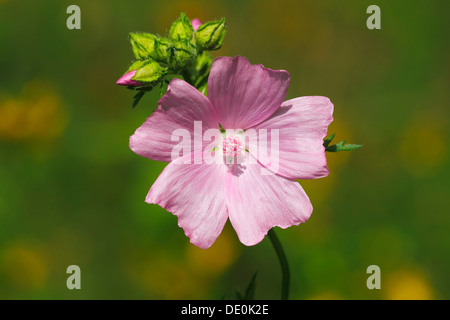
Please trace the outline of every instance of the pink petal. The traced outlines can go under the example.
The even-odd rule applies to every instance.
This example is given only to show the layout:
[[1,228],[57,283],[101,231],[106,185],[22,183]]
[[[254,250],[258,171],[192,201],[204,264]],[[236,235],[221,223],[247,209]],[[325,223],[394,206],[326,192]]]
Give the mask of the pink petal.
[[251,65],[245,57],[238,56],[234,58],[228,57],[219,57],[215,59],[212,65],[208,82],[208,97],[216,109],[219,121],[224,128],[239,129],[246,129],[255,125],[266,119],[270,116],[278,109],[285,98],[289,84],[289,72],[281,70],[273,70],[265,68],[261,65]]
[[[267,148],[262,147],[262,143],[258,143],[258,160],[264,165],[268,167],[272,167],[272,171],[289,179],[313,179],[327,176],[329,172],[326,161],[325,150],[323,146],[323,140],[326,135],[329,124],[332,122],[333,105],[327,97],[311,96],[309,97],[301,97],[286,101],[282,105],[271,117],[262,123],[254,127],[259,133],[259,129],[267,129]],[[278,130],[279,140],[278,148],[279,152],[278,160],[274,157],[270,160],[270,152],[271,130]]]
[[198,19],[195,19],[191,20],[191,23],[195,33],[196,30],[197,32],[198,27],[202,24],[200,20]]
[[129,86],[142,86],[143,84],[144,83],[134,80],[130,79],[135,75],[136,71],[137,70],[133,70],[127,73],[117,80],[116,84],[120,85]]
[[[176,161],[172,162],[165,168],[151,188],[146,198],[146,202],[157,204],[171,212],[178,217],[178,225],[184,229],[185,233],[190,239],[191,243],[201,248],[205,249],[211,246],[217,238],[222,230],[228,218],[225,199],[227,168],[224,164],[180,164],[187,159],[184,157]],[[198,155],[195,159],[191,158],[191,162],[198,160]]]
[[286,179],[277,175],[264,175],[260,173],[265,169],[258,163],[254,164],[242,164],[240,168],[238,167],[229,174],[227,184],[227,199],[229,216],[231,223],[236,231],[241,242],[248,246],[254,245],[260,242],[271,228],[275,226],[285,228],[305,222],[310,216],[312,212],[312,206],[308,197],[298,182]]
[[178,129],[185,129],[190,133],[191,141],[182,141],[182,143],[189,144],[193,153],[194,149],[194,121],[202,121],[202,133],[210,128],[219,128],[214,109],[208,98],[188,83],[180,79],[173,79],[168,86],[167,92],[158,103],[158,107],[154,113],[146,119],[145,123],[140,127],[136,131],[130,138],[130,148],[136,153],[142,156],[155,160],[168,162],[172,161],[171,153],[174,146],[179,144],[181,141],[171,141],[172,133]]

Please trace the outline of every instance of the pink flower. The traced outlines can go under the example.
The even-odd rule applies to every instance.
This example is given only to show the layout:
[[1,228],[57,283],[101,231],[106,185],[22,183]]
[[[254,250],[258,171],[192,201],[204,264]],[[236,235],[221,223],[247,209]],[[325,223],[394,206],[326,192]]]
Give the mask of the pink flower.
[[197,32],[198,27],[202,24],[200,20],[198,19],[195,19],[191,20],[191,23],[195,33],[196,30]]
[[136,74],[136,70],[133,70],[127,73],[117,80],[116,84],[120,85],[129,86],[142,86],[143,84],[144,83],[134,80],[130,79]]
[[[130,138],[130,147],[135,153],[154,160],[170,162],[152,186],[146,198],[146,202],[160,205],[178,217],[178,223],[192,243],[202,248],[208,248],[214,243],[229,218],[241,242],[246,245],[254,245],[260,242],[273,226],[284,228],[305,222],[312,214],[312,206],[308,197],[296,179],[313,179],[328,176],[328,171],[323,143],[328,127],[332,120],[333,105],[328,98],[318,96],[302,97],[284,101],[289,85],[289,73],[283,70],[272,70],[259,65],[251,65],[245,57],[218,57],[213,63],[207,85],[208,98],[183,80],[173,78],[166,93],[158,103],[158,108]],[[257,132],[266,131],[268,136],[276,132],[279,139],[277,144],[279,156],[275,161],[267,156],[268,146],[258,145],[257,153],[253,148],[243,148],[242,143],[232,137],[225,137],[212,148],[210,142],[204,142],[200,151],[190,141],[180,143],[194,151],[174,161],[171,154],[174,146],[180,145],[179,139],[173,139],[172,133],[179,128],[195,136],[194,121],[202,121],[202,135],[209,129],[219,129],[219,123],[226,129],[242,129],[246,132]],[[201,156],[212,149],[223,154],[226,159],[244,154],[248,157],[242,164],[228,164],[225,160],[220,163],[207,163]],[[278,168],[271,175],[267,173],[272,167]]]

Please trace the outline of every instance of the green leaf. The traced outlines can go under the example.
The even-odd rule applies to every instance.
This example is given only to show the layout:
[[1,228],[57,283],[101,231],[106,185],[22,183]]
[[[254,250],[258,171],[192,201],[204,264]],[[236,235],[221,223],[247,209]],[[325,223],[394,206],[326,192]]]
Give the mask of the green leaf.
[[235,298],[237,300],[243,300],[243,296],[242,295],[239,291],[240,290],[235,289],[237,290],[234,290]]
[[251,280],[246,289],[245,292],[243,299],[244,300],[254,300],[254,296],[256,287],[256,280],[257,272],[255,272],[251,279]]
[[133,98],[132,108],[135,108],[140,101],[142,97],[143,97],[146,92],[147,91],[138,91]]
[[208,22],[200,26],[195,33],[195,40],[197,44],[201,49],[206,50],[215,50],[219,49],[222,45],[225,36],[226,28],[226,18],[216,21]]
[[169,32],[169,39],[175,42],[180,41],[188,40],[190,41],[191,40],[193,36],[194,30],[190,21],[184,13],[181,13],[179,19],[176,20],[172,25]]
[[245,291],[244,295],[242,295],[240,291],[236,289],[235,288],[234,293],[236,300],[254,300],[254,296],[256,287],[256,280],[257,272],[255,272],[250,281]]

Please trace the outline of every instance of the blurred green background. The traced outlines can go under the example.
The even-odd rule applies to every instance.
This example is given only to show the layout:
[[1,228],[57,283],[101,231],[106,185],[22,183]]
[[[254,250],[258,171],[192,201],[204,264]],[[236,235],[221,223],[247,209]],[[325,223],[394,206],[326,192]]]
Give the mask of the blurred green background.
[[[206,251],[193,246],[178,226],[176,217],[157,206],[143,203],[148,190],[166,164],[139,157],[128,148],[128,138],[154,108],[158,97],[156,92],[145,96],[136,110],[131,108],[133,93],[114,84],[133,60],[127,33],[137,31],[165,34],[181,11],[204,22],[226,16],[228,29],[223,48],[214,55],[242,55],[271,69],[286,69],[292,74],[288,98],[307,95],[323,95],[331,98],[335,106],[334,119],[328,133],[337,132],[336,139],[365,145],[362,149],[348,153],[327,154],[330,170],[328,178],[301,182],[313,203],[314,213],[307,223],[277,232],[287,252],[292,274],[291,299],[450,299],[450,227],[448,130],[449,108],[449,23],[450,1],[370,1],[354,0],[311,1],[297,0],[199,1],[192,0],[166,1],[32,1],[0,0],[0,299],[209,299],[232,298],[234,289],[244,289],[254,272],[258,270],[256,299],[279,299],[281,270],[268,238],[253,248],[241,245],[229,223],[214,245]],[[81,267],[81,290],[68,290],[66,268],[73,263]],[[381,267],[381,290],[368,290],[366,268],[373,263]],[[68,30],[66,9],[71,3],[81,7],[81,30]],[[372,3],[381,7],[381,30],[368,30],[366,9]]]

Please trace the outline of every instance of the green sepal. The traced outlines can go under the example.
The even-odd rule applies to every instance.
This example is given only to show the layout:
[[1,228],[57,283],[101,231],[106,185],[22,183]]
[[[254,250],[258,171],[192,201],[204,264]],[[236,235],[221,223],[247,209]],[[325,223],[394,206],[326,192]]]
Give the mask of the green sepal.
[[325,148],[328,147],[329,143],[333,140],[336,134],[337,133],[333,133],[331,136],[325,139],[323,145]]
[[132,77],[132,81],[133,80],[144,82],[156,82],[162,79],[167,73],[167,68],[161,67],[159,63],[151,59],[148,59],[144,61],[144,62],[136,72],[136,74]]
[[145,60],[138,60],[134,62],[128,69],[125,73],[127,73],[131,71],[136,70],[140,68],[145,64]]
[[226,28],[226,18],[220,20],[208,22],[199,26],[199,27],[195,33],[195,40],[198,46],[203,50],[215,50],[219,49],[222,45],[225,36]]
[[355,150],[361,148],[362,146],[363,145],[355,144],[345,144],[346,140],[340,142],[334,145],[329,146],[329,143],[334,139],[335,135],[335,133],[334,132],[331,136],[324,140],[323,146],[325,147],[325,151],[330,152],[349,151]]

